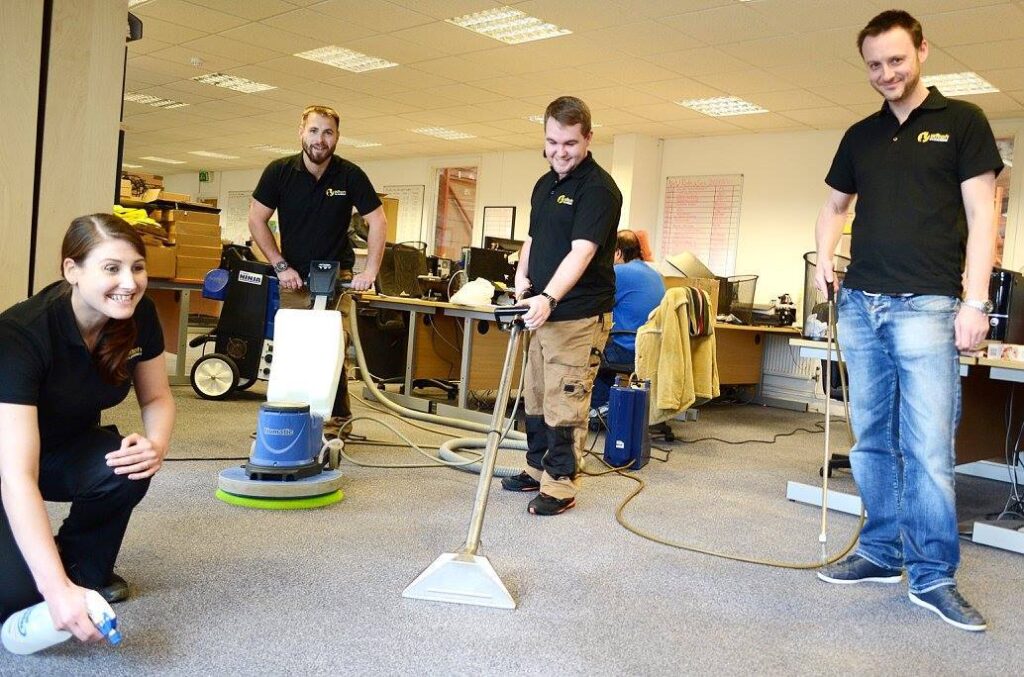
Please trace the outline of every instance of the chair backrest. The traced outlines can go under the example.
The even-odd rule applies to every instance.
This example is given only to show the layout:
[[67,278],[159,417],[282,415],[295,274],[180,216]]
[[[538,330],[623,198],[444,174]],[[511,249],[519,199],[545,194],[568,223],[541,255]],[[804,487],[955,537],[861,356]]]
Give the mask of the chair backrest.
[[407,244],[395,244],[389,243],[385,246],[377,279],[379,290],[382,294],[393,296],[405,296],[419,298],[422,294],[417,276],[429,274],[424,247]]

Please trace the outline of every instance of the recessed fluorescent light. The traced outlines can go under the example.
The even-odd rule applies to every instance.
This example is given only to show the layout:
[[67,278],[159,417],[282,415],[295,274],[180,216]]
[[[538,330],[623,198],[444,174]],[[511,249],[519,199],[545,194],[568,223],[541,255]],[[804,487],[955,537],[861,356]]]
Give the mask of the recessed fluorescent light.
[[260,145],[252,146],[253,149],[261,151],[283,155],[289,155],[294,154],[298,151],[294,148],[288,148],[272,145],[262,144]]
[[954,73],[923,76],[922,80],[926,86],[936,86],[943,95],[952,96],[991,93],[999,92],[1000,90],[973,72]]
[[186,161],[177,160],[159,157],[157,156],[141,156],[140,159],[155,162],[166,164],[177,165],[186,163]]
[[129,10],[138,6],[148,4],[154,0],[129,0],[128,6]]
[[714,97],[712,98],[683,100],[674,102],[678,105],[683,106],[712,117],[721,117],[765,113],[770,111],[757,105],[735,97]]
[[453,24],[509,44],[514,44],[572,34],[570,30],[548,23],[507,6],[447,19],[447,23]]
[[238,159],[238,156],[207,151],[190,151],[189,154],[203,157],[219,159]]
[[152,95],[132,92],[125,92],[122,100],[165,109],[174,109],[187,106],[190,104],[167,99]]
[[274,89],[277,87],[270,85],[249,80],[245,78],[219,73],[211,73],[209,74],[192,77],[191,80],[205,84],[212,85],[246,93],[252,93]]
[[123,163],[122,161],[121,167],[124,168],[134,169],[137,168],[141,168],[144,166],[140,165],[133,164],[127,163]]
[[447,140],[461,140],[475,138],[476,136],[441,127],[428,127],[409,130],[414,133],[430,136]]
[[343,136],[339,136],[338,140],[338,144],[360,148],[377,147],[382,145],[380,143],[352,138]]
[[293,54],[294,56],[353,72],[363,72],[378,69],[394,67],[399,64],[390,61],[333,45]]

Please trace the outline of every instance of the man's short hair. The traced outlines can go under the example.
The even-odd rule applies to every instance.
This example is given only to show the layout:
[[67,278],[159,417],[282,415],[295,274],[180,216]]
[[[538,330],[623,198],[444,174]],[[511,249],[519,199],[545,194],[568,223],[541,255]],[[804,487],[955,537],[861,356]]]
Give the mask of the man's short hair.
[[624,229],[617,232],[616,248],[620,251],[623,262],[629,262],[633,260],[641,258],[641,247],[638,236],[632,230]]
[[301,117],[301,124],[304,126],[309,116],[315,114],[330,118],[334,120],[336,127],[340,127],[340,116],[334,109],[323,105],[310,105],[305,108]]
[[887,10],[875,16],[859,33],[857,39],[858,51],[862,52],[862,45],[866,38],[877,36],[895,28],[901,28],[907,31],[911,36],[915,49],[919,49],[923,42],[923,32],[921,24],[914,17],[904,10]]
[[553,118],[564,127],[569,127],[577,124],[581,125],[581,133],[585,137],[591,133],[591,114],[589,108],[581,99],[570,96],[562,96],[551,102],[545,110],[544,119],[545,129],[548,118]]

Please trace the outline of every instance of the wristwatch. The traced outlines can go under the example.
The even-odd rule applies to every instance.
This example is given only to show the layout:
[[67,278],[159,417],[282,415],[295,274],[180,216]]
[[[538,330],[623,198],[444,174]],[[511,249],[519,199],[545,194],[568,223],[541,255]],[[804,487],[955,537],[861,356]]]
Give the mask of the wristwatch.
[[994,308],[993,303],[988,299],[980,300],[964,299],[963,304],[979,311],[985,314],[991,314]]
[[274,271],[279,274],[287,270],[290,266],[287,261],[282,259],[282,260],[274,264],[273,267]]
[[550,305],[550,309],[553,310],[555,309],[559,301],[554,297],[546,292],[541,292],[541,296],[547,299]]

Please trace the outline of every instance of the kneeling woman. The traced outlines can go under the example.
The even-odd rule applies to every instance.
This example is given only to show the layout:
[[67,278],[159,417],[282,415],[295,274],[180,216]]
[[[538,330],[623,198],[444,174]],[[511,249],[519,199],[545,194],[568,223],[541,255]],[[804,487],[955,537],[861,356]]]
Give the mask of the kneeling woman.
[[[167,452],[175,416],[163,355],[163,336],[152,301],[142,296],[146,288],[145,247],[135,230],[115,215],[97,214],[78,218],[70,226],[62,244],[62,280],[0,314],[0,550],[0,620],[29,605],[45,599],[57,627],[70,631],[81,641],[101,638],[87,614],[84,601],[85,588],[98,590],[111,602],[127,597],[127,585],[112,572],[133,508],[141,501]],[[144,433],[122,437],[115,428],[100,426],[100,412],[124,401],[133,383],[141,410]],[[70,512],[54,538],[43,501],[71,502]]]

